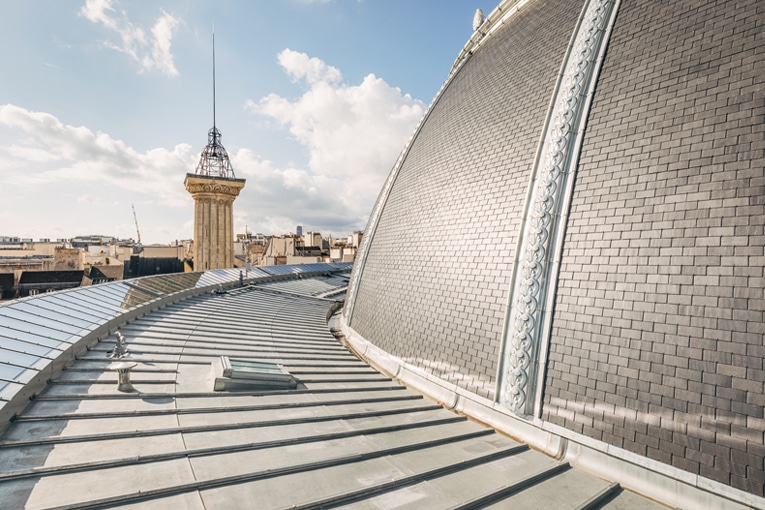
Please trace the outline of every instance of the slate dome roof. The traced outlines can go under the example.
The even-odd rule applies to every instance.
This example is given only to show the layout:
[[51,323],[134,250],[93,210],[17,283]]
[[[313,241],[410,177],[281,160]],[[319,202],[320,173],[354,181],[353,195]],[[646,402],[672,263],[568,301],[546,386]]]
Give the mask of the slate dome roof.
[[445,392],[467,405],[480,405],[506,426],[548,431],[698,487],[742,499],[764,496],[765,298],[765,7],[758,0],[698,2],[503,1],[472,36],[391,172],[370,218],[354,271],[344,313],[345,334],[382,367],[434,394]]

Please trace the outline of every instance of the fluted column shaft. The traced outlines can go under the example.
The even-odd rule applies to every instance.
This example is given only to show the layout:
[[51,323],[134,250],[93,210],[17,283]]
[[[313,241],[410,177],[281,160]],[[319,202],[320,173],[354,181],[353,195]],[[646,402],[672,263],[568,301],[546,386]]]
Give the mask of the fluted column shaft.
[[195,203],[194,224],[194,270],[201,270],[227,268],[233,267],[234,262],[233,249],[234,236],[233,231],[233,202],[245,184],[245,179],[229,179],[191,174],[187,174],[185,181],[186,190],[192,195]]

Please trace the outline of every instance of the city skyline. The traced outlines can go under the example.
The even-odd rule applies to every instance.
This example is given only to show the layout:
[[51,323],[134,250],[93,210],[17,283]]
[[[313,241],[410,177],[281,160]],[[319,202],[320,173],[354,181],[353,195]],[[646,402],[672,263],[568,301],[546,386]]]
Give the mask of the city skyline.
[[310,230],[343,235],[363,228],[380,186],[429,103],[445,79],[447,70],[472,33],[471,23],[476,7],[489,14],[495,2],[301,1],[211,4],[170,1],[148,4],[91,0],[78,2],[43,1],[6,5],[0,38],[12,51],[1,56],[6,72],[0,87],[0,169],[5,197],[0,208],[0,235],[39,238],[67,238],[77,235],[100,234],[136,238],[131,203],[135,206],[144,243],[164,243],[192,237],[193,203],[183,188],[184,173],[193,172],[212,123],[212,30],[215,23],[217,80],[217,125],[238,177],[249,181],[234,210],[235,232],[288,233],[300,223]]

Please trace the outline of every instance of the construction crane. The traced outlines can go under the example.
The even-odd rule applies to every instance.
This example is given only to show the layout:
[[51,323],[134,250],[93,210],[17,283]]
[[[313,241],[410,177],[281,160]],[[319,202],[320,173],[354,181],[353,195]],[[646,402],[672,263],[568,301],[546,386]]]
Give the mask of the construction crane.
[[137,254],[143,251],[140,231],[134,204],[131,203],[132,210],[134,218],[137,234],[137,245],[133,247],[133,252]]

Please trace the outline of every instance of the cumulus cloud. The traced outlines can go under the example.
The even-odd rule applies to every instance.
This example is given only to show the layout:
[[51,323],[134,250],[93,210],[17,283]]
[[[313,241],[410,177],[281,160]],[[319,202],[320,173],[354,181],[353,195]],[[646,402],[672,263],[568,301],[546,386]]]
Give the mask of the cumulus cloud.
[[103,41],[106,46],[127,55],[140,66],[141,71],[149,71],[156,70],[168,76],[177,76],[178,72],[174,65],[171,44],[174,32],[181,21],[164,11],[151,29],[149,36],[144,29],[133,24],[129,19],[125,11],[117,11],[112,0],[86,0],[85,4],[80,11],[81,16],[94,23],[102,25],[117,37],[117,43],[111,40]]
[[336,68],[326,64],[321,60],[314,57],[310,57],[306,54],[288,49],[285,49],[277,56],[279,64],[288,75],[292,77],[293,81],[304,79],[310,84],[314,84],[323,82],[334,83],[340,82],[342,78],[340,71]]
[[172,150],[157,148],[142,154],[104,133],[91,131],[87,127],[66,125],[49,113],[34,112],[10,104],[0,105],[0,125],[11,129],[16,135],[12,142],[0,147],[0,161],[4,167],[17,169],[15,182],[29,184],[59,182],[90,182],[95,181],[140,193],[149,193],[167,206],[187,206],[185,192],[178,184],[178,179],[193,167],[196,156],[190,145],[178,145]]
[[336,233],[347,233],[355,229],[362,228],[365,211],[354,211],[343,204],[342,182],[327,176],[315,175],[294,165],[279,169],[271,161],[264,159],[248,149],[241,149],[231,155],[232,162],[237,172],[237,177],[245,178],[247,182],[242,198],[235,209],[238,213],[238,223],[248,225],[258,232],[278,234],[294,231],[295,225],[302,224],[312,229]]
[[313,198],[324,211],[335,211],[337,224],[343,216],[354,228],[363,228],[368,214],[384,180],[411,133],[426,109],[424,104],[372,74],[367,75],[358,85],[345,83],[339,70],[318,59],[286,48],[278,56],[278,61],[284,72],[298,82],[307,87],[300,97],[292,99],[273,93],[257,101],[247,100],[246,107],[250,112],[269,119],[278,126],[286,130],[308,151],[309,159],[306,169],[272,169],[265,171],[261,165],[259,172],[294,193],[299,191],[304,199]]
[[[273,94],[247,103],[247,110],[286,132],[306,149],[307,160],[286,165],[273,163],[268,157],[243,146],[228,149],[237,176],[248,181],[235,206],[235,230],[278,234],[293,231],[295,226],[342,235],[363,227],[384,180],[423,113],[425,105],[371,74],[356,84],[346,83],[337,69],[307,55],[286,50],[279,55],[279,64],[303,89],[296,98]],[[0,223],[8,235],[51,237],[70,237],[76,233],[105,233],[122,237],[136,237],[130,204],[136,203],[144,242],[166,242],[192,236],[193,202],[183,186],[184,174],[194,170],[200,153],[187,144],[141,151],[105,133],[66,123],[53,115],[8,104],[0,106],[0,168],[13,177],[4,182],[6,198],[0,205],[0,218],[14,218]],[[45,204],[45,207],[28,207],[32,204]]]
[[77,197],[76,201],[81,204],[100,206],[108,205],[109,203],[104,197],[96,196],[89,194],[84,194]]
[[142,238],[145,243],[162,242],[190,238],[193,230],[186,224],[193,215],[193,202],[183,186],[185,173],[193,170],[200,154],[189,145],[181,144],[169,149],[158,148],[140,153],[124,142],[101,132],[94,132],[86,127],[67,125],[52,115],[7,104],[0,106],[0,167],[4,176],[3,188],[4,198],[0,203],[0,235],[16,235],[26,237],[68,238],[80,234],[105,234],[124,238],[137,237],[131,207],[133,202],[141,219]]

